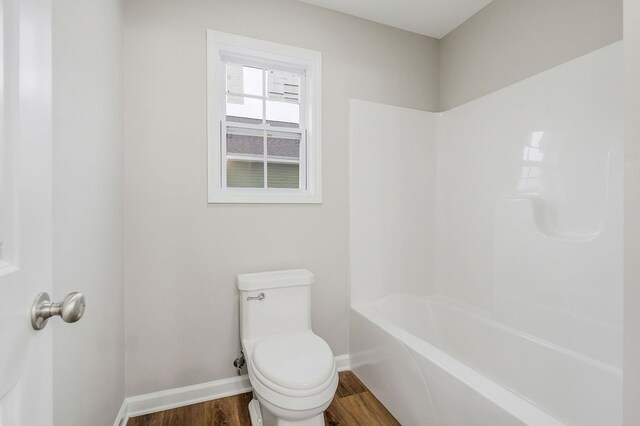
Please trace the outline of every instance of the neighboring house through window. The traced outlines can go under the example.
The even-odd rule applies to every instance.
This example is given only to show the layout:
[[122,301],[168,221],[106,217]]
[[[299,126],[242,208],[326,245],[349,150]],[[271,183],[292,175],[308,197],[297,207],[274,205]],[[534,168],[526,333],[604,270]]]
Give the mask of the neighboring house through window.
[[321,54],[317,52],[213,31],[207,31],[208,57],[209,203],[318,203],[322,202],[321,185]]

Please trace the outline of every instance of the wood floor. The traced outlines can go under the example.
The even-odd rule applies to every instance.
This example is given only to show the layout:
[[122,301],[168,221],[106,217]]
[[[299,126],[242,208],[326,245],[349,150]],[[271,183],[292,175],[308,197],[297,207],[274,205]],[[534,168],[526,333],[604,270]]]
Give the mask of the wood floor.
[[[126,426],[223,426],[251,426],[248,405],[252,397],[251,393],[243,394],[142,416],[130,418]],[[329,426],[360,425],[364,426],[389,425],[400,425],[397,421],[351,371],[339,372],[340,380],[339,385],[332,403],[325,412],[325,424]]]

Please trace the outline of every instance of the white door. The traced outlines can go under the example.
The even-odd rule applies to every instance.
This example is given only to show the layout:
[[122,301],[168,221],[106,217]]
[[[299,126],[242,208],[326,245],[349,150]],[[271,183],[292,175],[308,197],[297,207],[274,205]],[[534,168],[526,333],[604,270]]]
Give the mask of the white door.
[[52,424],[52,348],[51,325],[40,332],[33,329],[30,320],[31,304],[38,293],[51,290],[51,89],[51,0],[0,0],[1,49],[0,86],[0,225],[0,426],[46,426]]

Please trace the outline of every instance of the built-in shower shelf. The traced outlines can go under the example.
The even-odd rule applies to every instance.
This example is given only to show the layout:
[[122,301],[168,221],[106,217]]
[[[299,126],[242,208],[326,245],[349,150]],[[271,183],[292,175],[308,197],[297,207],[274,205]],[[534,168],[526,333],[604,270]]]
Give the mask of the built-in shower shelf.
[[607,230],[606,224],[602,223],[592,230],[586,230],[582,232],[568,231],[561,230],[553,223],[554,211],[554,207],[541,198],[535,197],[519,197],[506,197],[498,199],[496,203],[496,227],[515,227],[526,232],[527,228],[549,239],[565,242],[587,242],[595,240]]

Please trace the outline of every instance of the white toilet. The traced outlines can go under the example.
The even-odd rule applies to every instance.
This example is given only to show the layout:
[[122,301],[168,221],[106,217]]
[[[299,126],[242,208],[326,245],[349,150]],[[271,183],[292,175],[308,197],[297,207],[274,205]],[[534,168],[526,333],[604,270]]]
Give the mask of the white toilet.
[[323,412],[331,402],[338,384],[338,377],[334,357],[327,343],[311,330],[310,287],[314,280],[314,274],[307,270],[290,270],[238,275],[237,283],[240,294],[241,342],[248,368],[249,377],[254,390],[254,397],[249,406],[252,425],[276,426],[297,425],[311,426],[324,425]]

